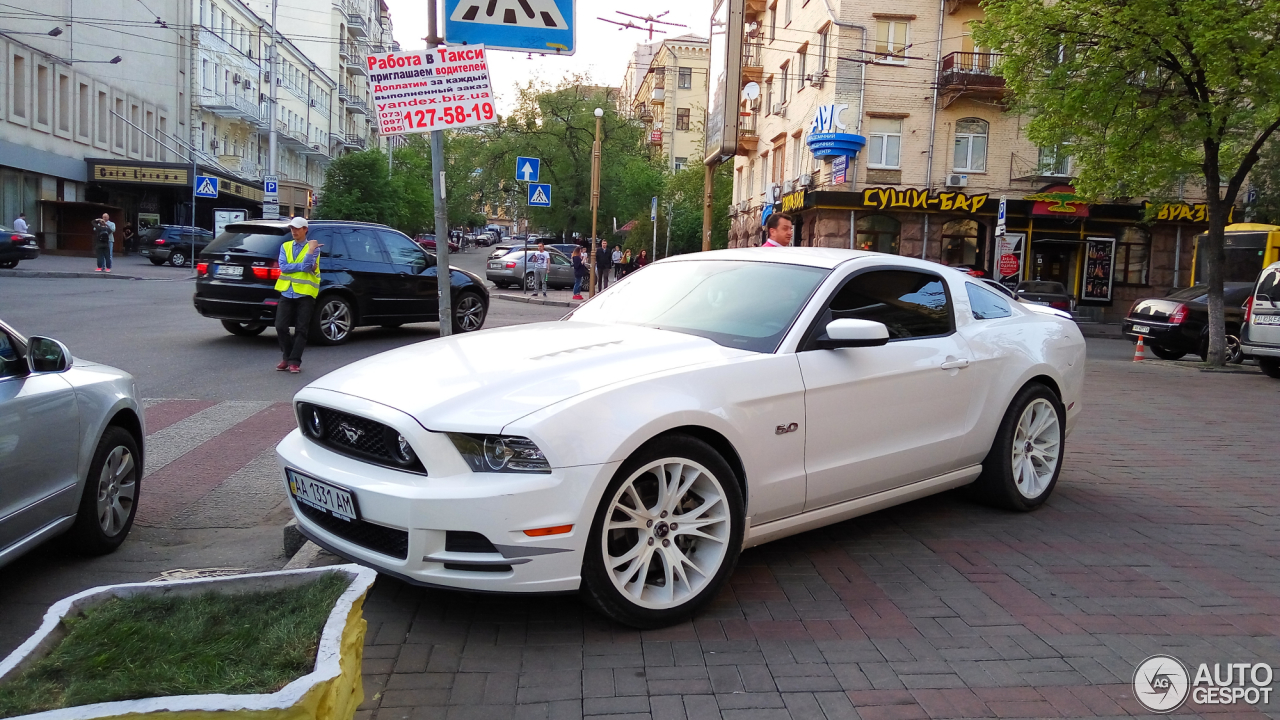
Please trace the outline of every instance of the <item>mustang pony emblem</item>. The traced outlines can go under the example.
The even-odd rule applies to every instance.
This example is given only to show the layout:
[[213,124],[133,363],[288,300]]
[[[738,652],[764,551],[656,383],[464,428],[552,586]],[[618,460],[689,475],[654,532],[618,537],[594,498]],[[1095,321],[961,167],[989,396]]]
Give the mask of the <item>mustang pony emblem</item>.
[[344,435],[349,443],[355,444],[364,433],[363,431],[356,428],[345,422],[341,423],[338,428]]

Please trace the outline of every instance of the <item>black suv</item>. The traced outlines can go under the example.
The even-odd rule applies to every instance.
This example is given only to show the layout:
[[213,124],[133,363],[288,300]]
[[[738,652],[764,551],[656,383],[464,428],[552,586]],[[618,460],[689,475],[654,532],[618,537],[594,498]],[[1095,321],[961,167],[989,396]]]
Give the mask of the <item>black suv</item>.
[[[383,225],[346,221],[312,221],[307,236],[321,244],[321,283],[310,335],[312,341],[328,346],[346,342],[356,326],[396,327],[403,324],[439,320],[438,285],[436,259],[403,234]],[[291,237],[286,221],[260,221],[233,223],[199,255],[194,305],[200,314],[220,320],[230,333],[243,336],[255,336],[273,323],[279,294],[274,288],[280,274],[278,258],[281,245]],[[475,331],[483,326],[490,298],[480,277],[451,267],[452,328],[455,333]]]
[[193,241],[195,257],[215,238],[212,232],[199,227],[168,225],[159,225],[145,228],[140,231],[138,241],[139,255],[146,257],[155,265],[161,265],[166,262],[175,267],[189,265],[193,256]]

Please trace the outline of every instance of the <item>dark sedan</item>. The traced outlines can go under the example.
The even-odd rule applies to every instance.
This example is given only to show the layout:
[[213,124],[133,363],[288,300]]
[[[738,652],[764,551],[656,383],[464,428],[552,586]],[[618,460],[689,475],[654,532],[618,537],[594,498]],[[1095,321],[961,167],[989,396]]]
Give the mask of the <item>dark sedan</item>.
[[[439,320],[437,260],[404,235],[386,226],[348,221],[312,221],[307,236],[321,244],[321,283],[310,336],[318,344],[336,345],[347,341],[356,326],[397,327],[404,324]],[[279,294],[274,288],[280,274],[278,259],[280,248],[290,237],[286,221],[255,221],[232,224],[199,257],[194,305],[203,316],[219,319],[232,335],[255,336],[273,323]],[[480,277],[451,267],[452,326],[455,333],[479,330],[484,324],[490,297]]]
[[192,257],[197,257],[215,237],[211,231],[198,227],[169,225],[159,225],[142,229],[139,235],[138,253],[143,257],[147,257],[154,265],[161,265],[167,262],[175,268],[190,264]]
[[21,260],[31,260],[39,257],[40,251],[35,235],[28,233],[23,233],[7,226],[0,225],[0,268],[15,268]]
[[[1139,335],[1145,338],[1144,344],[1160,359],[1177,360],[1188,354],[1197,354],[1205,361],[1208,356],[1208,286],[1202,284],[1178,290],[1162,298],[1146,298],[1135,301],[1122,324],[1122,332],[1135,344]],[[1253,287],[1253,283],[1224,283],[1224,312],[1227,336],[1227,361],[1240,362],[1243,358],[1238,338],[1243,319],[1243,303],[1248,299]]]
[[1049,306],[1067,312],[1071,312],[1071,297],[1062,283],[1051,281],[1022,281],[1017,284],[1014,293],[1019,301],[1029,303]]

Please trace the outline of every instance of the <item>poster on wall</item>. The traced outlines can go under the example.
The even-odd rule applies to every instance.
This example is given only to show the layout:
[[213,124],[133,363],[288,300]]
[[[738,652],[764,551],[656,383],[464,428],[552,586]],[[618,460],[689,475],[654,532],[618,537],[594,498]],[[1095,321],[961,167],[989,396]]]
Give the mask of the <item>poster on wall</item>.
[[1112,238],[1087,238],[1085,266],[1081,300],[1085,302],[1111,302],[1113,271],[1116,239]]
[[1025,244],[1025,234],[1019,233],[1007,233],[996,239],[999,250],[995,264],[996,276],[999,282],[1011,289],[1015,288],[1020,279],[1024,262]]

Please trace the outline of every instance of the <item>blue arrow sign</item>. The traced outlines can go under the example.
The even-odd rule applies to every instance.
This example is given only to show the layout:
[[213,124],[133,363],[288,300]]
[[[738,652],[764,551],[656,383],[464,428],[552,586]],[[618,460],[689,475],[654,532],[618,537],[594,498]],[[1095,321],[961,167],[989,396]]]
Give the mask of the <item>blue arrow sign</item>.
[[576,49],[575,0],[445,0],[445,34],[448,45],[466,44],[483,45],[488,49],[573,55]]
[[516,179],[528,182],[538,182],[540,173],[540,159],[536,158],[522,157],[517,157],[516,168]]
[[532,207],[551,207],[551,184],[546,184],[530,183],[528,191],[528,205]]
[[196,197],[217,198],[219,194],[219,178],[214,176],[201,176],[197,175],[195,193]]

